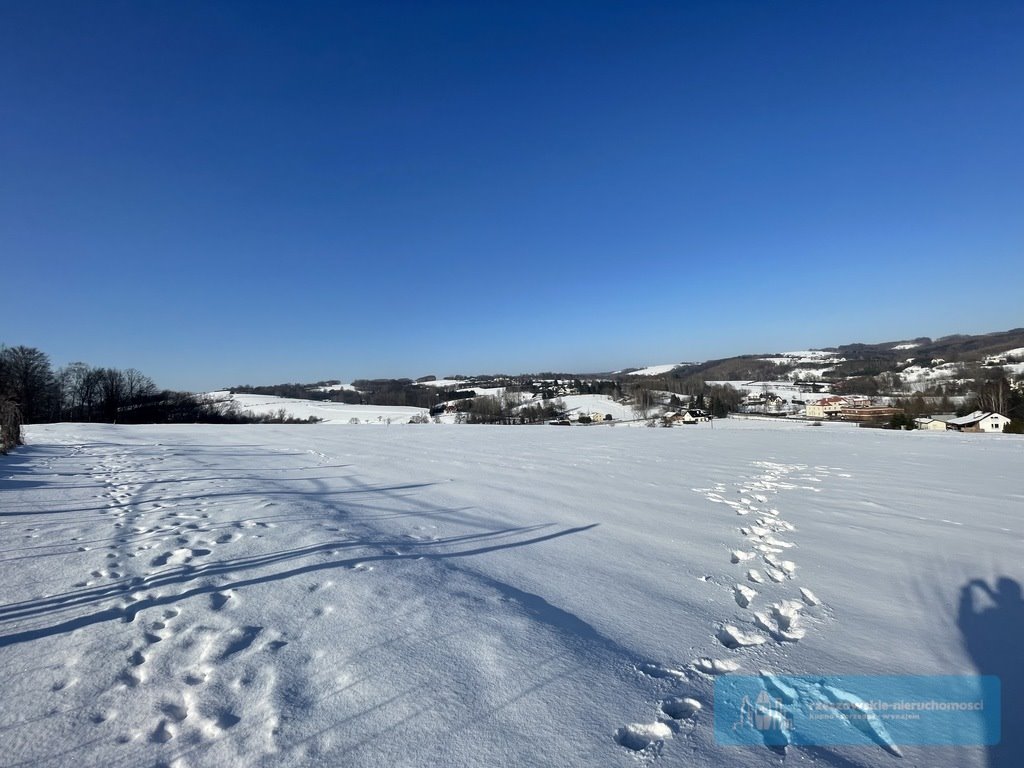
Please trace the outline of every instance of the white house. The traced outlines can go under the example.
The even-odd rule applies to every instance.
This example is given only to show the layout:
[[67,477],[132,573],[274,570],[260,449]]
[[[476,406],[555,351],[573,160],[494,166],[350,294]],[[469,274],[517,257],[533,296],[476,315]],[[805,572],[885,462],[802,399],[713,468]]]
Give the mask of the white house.
[[682,413],[681,421],[685,424],[689,424],[703,422],[707,422],[711,421],[711,415],[705,411],[700,409],[690,409]]
[[967,416],[950,420],[947,424],[949,429],[967,432],[1002,432],[1005,425],[1009,423],[1010,419],[998,413],[975,411]]
[[933,431],[943,431],[947,430],[947,422],[941,419],[930,417],[919,417],[914,420],[917,429]]

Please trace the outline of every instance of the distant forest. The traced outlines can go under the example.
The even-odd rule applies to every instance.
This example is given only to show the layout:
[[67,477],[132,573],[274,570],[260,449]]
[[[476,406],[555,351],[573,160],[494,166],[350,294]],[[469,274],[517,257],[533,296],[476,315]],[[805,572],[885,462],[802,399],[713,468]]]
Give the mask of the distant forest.
[[[542,395],[546,400],[556,396],[554,388],[537,381],[548,375],[542,374],[536,378],[528,376],[508,376],[498,375],[465,380],[465,389],[458,388],[425,386],[433,377],[416,380],[407,378],[391,379],[356,379],[348,389],[332,388],[341,384],[336,380],[322,381],[311,384],[291,383],[255,386],[241,385],[228,388],[232,394],[252,394],[334,402],[355,405],[405,406],[432,409],[448,401],[473,398],[472,387],[506,387],[516,391]],[[559,378],[579,394],[605,394],[617,399],[622,397],[623,389],[619,381],[581,379],[562,373]]]

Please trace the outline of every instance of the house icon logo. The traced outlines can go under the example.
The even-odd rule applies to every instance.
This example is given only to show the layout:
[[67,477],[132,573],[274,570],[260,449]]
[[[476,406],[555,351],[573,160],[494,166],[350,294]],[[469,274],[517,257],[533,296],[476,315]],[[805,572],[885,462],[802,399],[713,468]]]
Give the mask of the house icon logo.
[[733,725],[733,731],[752,728],[764,734],[783,733],[792,730],[792,720],[783,702],[772,696],[766,691],[762,690],[753,703],[748,696],[744,696],[740,706],[739,717]]

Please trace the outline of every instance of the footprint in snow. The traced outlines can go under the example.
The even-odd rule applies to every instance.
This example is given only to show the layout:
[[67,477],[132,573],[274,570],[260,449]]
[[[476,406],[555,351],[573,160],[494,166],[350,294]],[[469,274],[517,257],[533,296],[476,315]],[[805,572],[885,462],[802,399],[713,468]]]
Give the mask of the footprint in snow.
[[778,642],[796,642],[805,636],[806,631],[801,625],[801,612],[804,607],[803,603],[793,600],[786,600],[770,605],[767,611],[754,613],[754,622],[758,627],[767,632]]
[[660,679],[667,678],[681,680],[686,678],[686,674],[684,671],[654,663],[643,663],[636,665],[637,671],[650,677]]
[[757,591],[744,585],[735,585],[733,589],[735,600],[740,607],[747,608],[758,594]]
[[161,720],[150,736],[150,741],[154,743],[166,743],[172,740],[176,734],[175,729],[167,720]]
[[692,663],[692,668],[699,672],[709,675],[721,675],[737,671],[742,667],[739,663],[733,660],[725,659],[714,659],[707,657],[703,657],[696,660]]
[[233,590],[226,590],[222,592],[213,593],[210,598],[210,606],[212,610],[217,611],[224,609],[234,596]]
[[726,624],[721,627],[716,633],[716,637],[723,646],[730,649],[734,649],[760,645],[767,642],[768,638],[758,633],[750,632],[745,632],[732,625]]
[[701,703],[695,699],[686,697],[673,697],[662,702],[661,708],[665,715],[675,720],[687,720],[695,718],[702,708]]
[[168,701],[161,704],[159,708],[161,713],[174,722],[181,722],[188,718],[190,713],[187,703],[172,702]]
[[626,748],[637,752],[649,750],[654,751],[659,751],[664,741],[672,737],[672,729],[664,723],[656,722],[648,724],[635,723],[624,726],[616,730],[614,736],[616,742]]
[[232,639],[221,653],[220,660],[225,660],[248,649],[265,628],[261,626],[245,626],[231,631]]

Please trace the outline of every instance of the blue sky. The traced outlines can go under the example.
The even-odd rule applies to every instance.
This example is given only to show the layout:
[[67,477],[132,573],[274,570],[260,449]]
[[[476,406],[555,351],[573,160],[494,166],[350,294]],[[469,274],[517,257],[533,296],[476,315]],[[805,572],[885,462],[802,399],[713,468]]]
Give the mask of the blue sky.
[[4,299],[0,343],[39,346],[59,365],[74,360],[143,370],[164,386],[199,390],[240,383],[553,369],[585,371],[847,343],[991,331],[1024,325],[1024,5],[1017,2],[414,3],[0,2],[0,246]]

